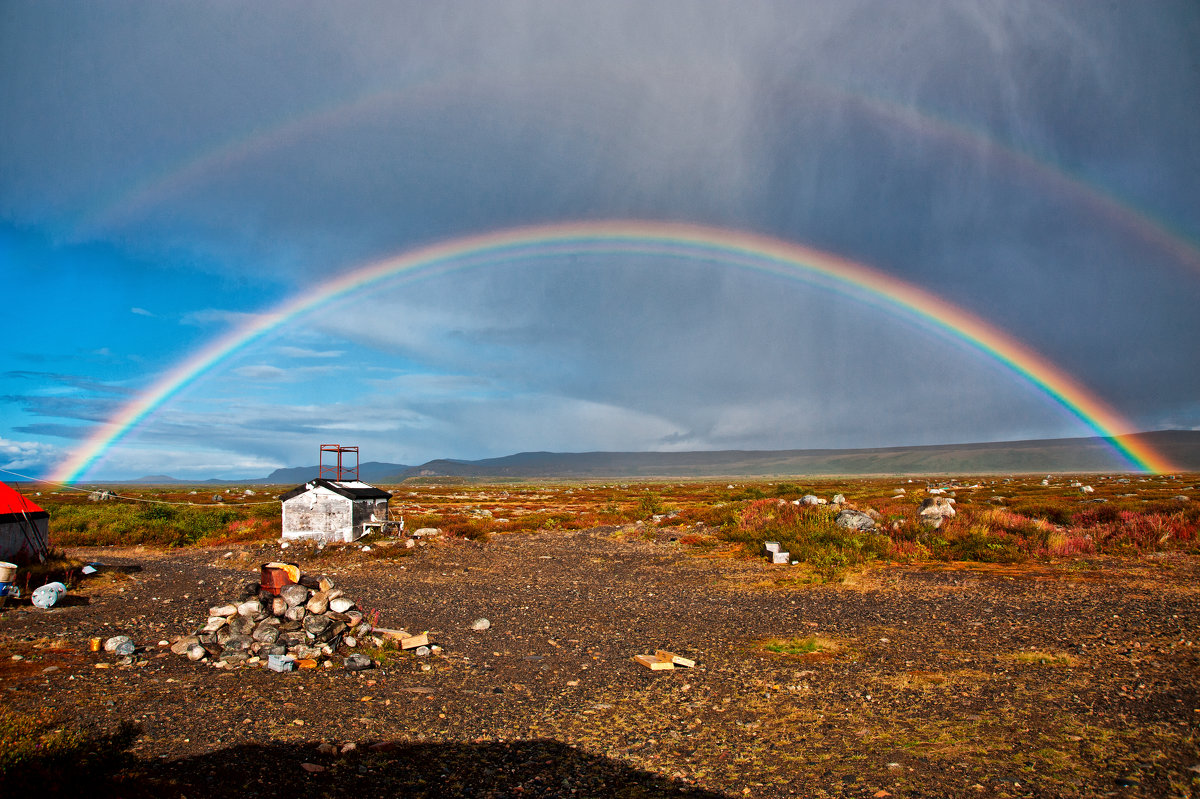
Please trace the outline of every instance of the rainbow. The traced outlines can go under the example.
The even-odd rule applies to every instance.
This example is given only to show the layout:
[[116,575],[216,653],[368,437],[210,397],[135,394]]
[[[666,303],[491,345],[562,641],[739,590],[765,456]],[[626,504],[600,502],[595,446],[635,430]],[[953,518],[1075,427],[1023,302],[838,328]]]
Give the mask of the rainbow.
[[[796,101],[817,101],[830,106],[841,105],[881,124],[904,128],[930,141],[942,143],[994,163],[997,167],[1031,180],[1149,245],[1194,273],[1200,273],[1200,247],[1185,234],[1080,175],[1017,148],[983,131],[893,100],[841,86],[803,81],[791,85]],[[160,173],[148,176],[85,213],[76,225],[76,235],[93,236],[103,229],[122,223],[221,170],[233,168],[253,158],[325,130],[369,117],[392,106],[438,105],[469,90],[467,76],[461,72],[429,78],[404,87],[380,89],[322,105],[264,127],[252,130],[198,152]]]
[[826,252],[763,235],[680,223],[633,221],[596,221],[562,223],[500,230],[429,245],[354,269],[292,298],[223,335],[170,370],[95,431],[73,455],[57,467],[50,479],[59,483],[79,480],[106,452],[157,409],[226,358],[303,315],[347,297],[351,293],[400,275],[427,275],[489,265],[570,256],[621,256],[640,255],[719,263],[814,282],[892,312],[898,310],[989,355],[1032,383],[1109,443],[1134,469],[1158,473],[1174,471],[1171,462],[1139,440],[1123,436],[1131,431],[1131,425],[1063,371],[1010,336],[964,310],[920,288],[872,268]]

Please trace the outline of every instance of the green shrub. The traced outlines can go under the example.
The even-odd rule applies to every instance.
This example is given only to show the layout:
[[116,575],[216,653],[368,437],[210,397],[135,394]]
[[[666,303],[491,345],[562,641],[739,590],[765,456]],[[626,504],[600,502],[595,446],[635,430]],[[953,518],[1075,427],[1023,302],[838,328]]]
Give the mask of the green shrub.
[[783,549],[791,553],[792,559],[805,563],[826,580],[836,579],[849,569],[886,556],[892,541],[887,537],[871,531],[858,531],[839,527],[835,522],[836,511],[828,506],[795,505],[775,499],[764,499],[751,502],[743,508],[735,525],[722,528],[721,536],[729,541],[741,543],[748,554],[761,554],[763,543],[768,540],[778,541]]
[[1047,502],[1026,502],[1014,504],[1011,509],[1013,512],[1030,518],[1041,519],[1056,525],[1067,525],[1071,523],[1074,513],[1074,509],[1063,504]]

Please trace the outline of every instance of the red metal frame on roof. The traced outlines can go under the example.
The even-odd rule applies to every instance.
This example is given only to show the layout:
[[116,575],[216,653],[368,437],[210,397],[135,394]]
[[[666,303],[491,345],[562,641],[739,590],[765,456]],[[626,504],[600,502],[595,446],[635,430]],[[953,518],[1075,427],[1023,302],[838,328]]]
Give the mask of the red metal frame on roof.
[[[318,479],[330,479],[340,482],[344,480],[359,480],[359,450],[357,446],[350,447],[337,444],[321,444]],[[354,454],[354,464],[352,468],[347,465],[343,466],[343,454]],[[326,453],[336,454],[336,465],[332,464],[326,467],[325,460]]]

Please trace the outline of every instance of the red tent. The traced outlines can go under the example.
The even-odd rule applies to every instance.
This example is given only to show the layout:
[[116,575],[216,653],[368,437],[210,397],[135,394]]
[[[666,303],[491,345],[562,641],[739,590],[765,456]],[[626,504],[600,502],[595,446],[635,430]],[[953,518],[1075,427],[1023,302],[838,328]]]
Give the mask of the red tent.
[[41,561],[47,555],[48,529],[49,514],[39,506],[6,484],[0,481],[0,559],[10,560],[15,559],[29,560],[35,558]]

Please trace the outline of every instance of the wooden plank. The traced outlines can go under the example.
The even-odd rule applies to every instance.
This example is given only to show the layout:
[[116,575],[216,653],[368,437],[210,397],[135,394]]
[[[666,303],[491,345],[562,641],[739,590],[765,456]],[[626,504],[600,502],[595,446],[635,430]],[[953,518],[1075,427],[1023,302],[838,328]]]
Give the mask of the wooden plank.
[[400,639],[400,645],[402,650],[406,650],[429,645],[429,638],[427,633],[424,633]]
[[663,661],[652,655],[640,654],[633,656],[632,660],[646,667],[653,671],[673,669],[674,667],[673,663],[669,661]]
[[397,639],[402,639],[410,637],[409,633],[402,629],[393,629],[378,627],[373,627],[366,624],[366,631],[376,633],[386,637]]
[[655,656],[660,660],[670,662],[675,666],[690,668],[695,667],[695,661],[678,655],[665,650],[657,650]]

